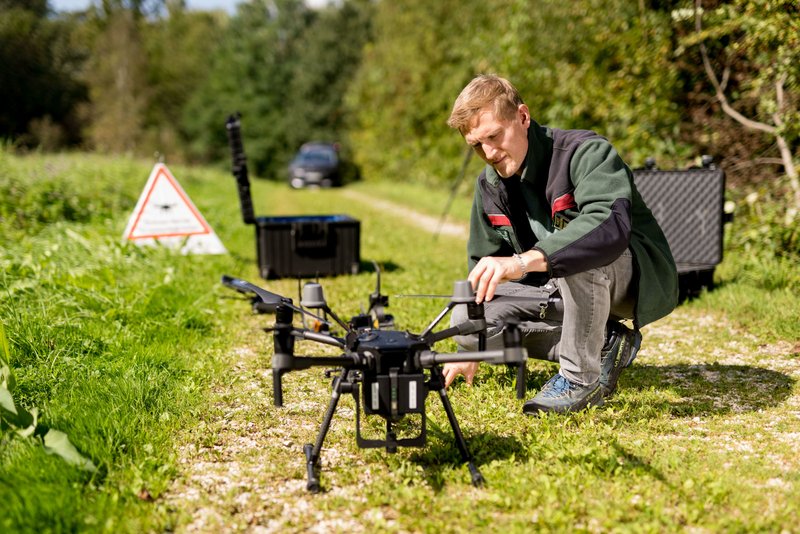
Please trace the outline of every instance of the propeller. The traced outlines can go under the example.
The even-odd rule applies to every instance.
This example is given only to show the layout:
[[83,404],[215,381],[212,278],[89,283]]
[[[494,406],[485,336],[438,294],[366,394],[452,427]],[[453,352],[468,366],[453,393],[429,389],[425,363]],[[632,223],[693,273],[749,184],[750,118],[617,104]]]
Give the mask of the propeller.
[[[539,301],[542,299],[538,297],[515,296],[509,295],[495,295],[490,302],[501,300],[505,302],[526,303]],[[425,294],[397,294],[392,296],[395,298],[420,298],[443,299],[452,299],[453,295]]]
[[297,312],[308,316],[323,324],[330,326],[331,322],[302,308],[294,305],[292,299],[270,292],[251,283],[228,275],[222,275],[222,284],[233,289],[242,294],[255,295],[253,298],[253,308],[260,313],[274,313],[279,306],[285,306]]
[[[558,319],[563,313],[563,302],[560,295],[556,294],[545,297],[526,296],[506,295],[495,295],[490,302],[502,301],[506,303],[527,304],[536,304],[539,310],[539,318]],[[397,298],[422,298],[445,299],[453,299],[454,295],[422,294],[400,294],[394,296]]]
[[244,294],[255,294],[264,304],[276,306],[280,304],[291,304],[292,300],[290,299],[268,291],[248,282],[228,275],[222,275],[222,284]]

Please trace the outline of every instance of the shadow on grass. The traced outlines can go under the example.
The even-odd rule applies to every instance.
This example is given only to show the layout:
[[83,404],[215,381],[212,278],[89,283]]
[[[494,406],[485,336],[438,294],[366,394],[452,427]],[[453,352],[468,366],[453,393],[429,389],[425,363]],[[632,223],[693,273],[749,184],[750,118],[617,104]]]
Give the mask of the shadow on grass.
[[[664,414],[674,417],[720,415],[768,409],[785,401],[791,396],[796,380],[782,373],[767,369],[743,365],[698,364],[662,366],[637,365],[627,370],[623,376],[621,389],[633,394],[624,400],[635,410],[639,410],[648,417],[659,417]],[[434,491],[439,492],[444,488],[446,474],[451,471],[462,472],[465,480],[469,480],[469,471],[462,459],[450,425],[429,425],[429,437],[433,438],[424,449],[414,453],[409,459],[423,469],[422,477]],[[590,465],[592,469],[607,472],[610,477],[620,469],[640,471],[661,482],[667,481],[662,472],[652,466],[647,458],[636,455],[615,439],[611,439],[607,447],[587,455],[584,450],[574,456],[565,453],[560,457],[562,462]],[[492,433],[479,433],[466,436],[467,446],[479,468],[497,461],[509,461],[522,464],[533,460],[530,446],[512,436],[503,436]],[[557,369],[548,367],[529,369],[527,384],[529,392],[538,390]],[[509,369],[495,373],[494,379],[512,388],[516,373]]]
[[662,401],[643,396],[631,400],[632,405],[646,405],[674,416],[715,415],[755,411],[776,406],[790,397],[796,380],[780,372],[757,367],[742,365],[697,364],[661,366],[637,365],[627,370],[622,379],[622,387],[640,391],[653,390],[658,393],[664,393]]
[[[617,440],[612,438],[600,449],[593,449],[589,454],[585,448],[571,454],[567,448],[559,456],[558,463],[578,466],[582,469],[610,477],[616,476],[621,470],[640,473],[666,484],[668,478],[658,469],[653,466],[648,458],[636,454],[630,451]],[[462,460],[454,439],[451,433],[448,441],[437,444],[430,444],[424,449],[412,455],[410,460],[422,468],[421,478],[437,493],[445,487],[445,472],[450,471],[462,472],[465,480],[470,480],[470,473],[466,463]],[[496,435],[491,433],[481,433],[467,437],[467,449],[473,454],[475,465],[479,468],[497,461],[511,462],[517,465],[523,465],[535,460],[529,448],[513,437]]]
[[[517,365],[497,365],[482,370],[475,378],[475,385],[479,386],[484,383],[489,382],[495,383],[503,390],[509,390],[512,394],[516,391]],[[529,365],[526,371],[526,393],[528,399],[536,394],[549,379],[557,373],[559,368],[557,364],[544,360],[536,360],[537,365],[533,367]],[[463,376],[456,379],[456,385],[464,382]]]
[[[390,261],[384,261],[382,262],[378,262],[378,265],[382,273],[393,272],[400,270],[402,268],[394,262]],[[370,260],[360,260],[359,273],[375,273],[376,269],[374,263]]]
[[[445,486],[445,472],[451,470],[462,470],[466,481],[470,479],[470,473],[466,463],[462,459],[453,434],[449,426],[429,430],[429,434],[435,435],[442,443],[430,443],[424,448],[411,455],[410,460],[423,468],[422,478],[436,492],[440,492]],[[517,439],[507,436],[500,436],[489,433],[481,433],[466,437],[466,444],[468,449],[473,456],[476,466],[480,467],[497,460],[507,460],[513,457],[517,462],[527,460],[528,453],[525,447]]]
[[[645,406],[677,416],[713,415],[754,411],[775,406],[791,397],[796,380],[790,376],[773,370],[748,365],[684,364],[665,366],[641,365],[637,364],[625,371],[620,380],[620,391],[631,390],[642,392],[652,389],[664,399],[659,401],[643,394],[629,400],[632,405]],[[545,365],[527,369],[526,388],[529,396],[535,395],[558,369],[558,365]],[[516,373],[514,368],[496,374],[494,378],[503,386],[511,388],[515,386]]]

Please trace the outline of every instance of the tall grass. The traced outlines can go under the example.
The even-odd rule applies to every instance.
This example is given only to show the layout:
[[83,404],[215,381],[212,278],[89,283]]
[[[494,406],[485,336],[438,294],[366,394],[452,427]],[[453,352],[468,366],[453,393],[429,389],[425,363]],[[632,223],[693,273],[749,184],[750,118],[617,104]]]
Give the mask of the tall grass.
[[85,473],[45,453],[41,445],[3,431],[0,453],[0,501],[3,505],[0,527],[16,531],[131,530],[168,527],[168,516],[150,503],[166,489],[175,472],[173,435],[202,403],[204,386],[217,368],[213,357],[222,337],[214,311],[216,279],[210,274],[231,259],[184,257],[160,248],[144,249],[120,242],[121,231],[150,169],[133,161],[76,157],[18,159],[0,155],[1,228],[4,245],[0,251],[0,317],[8,335],[13,368],[17,377],[16,402],[23,406],[39,406],[41,421],[68,434],[72,442],[99,467],[97,474]]

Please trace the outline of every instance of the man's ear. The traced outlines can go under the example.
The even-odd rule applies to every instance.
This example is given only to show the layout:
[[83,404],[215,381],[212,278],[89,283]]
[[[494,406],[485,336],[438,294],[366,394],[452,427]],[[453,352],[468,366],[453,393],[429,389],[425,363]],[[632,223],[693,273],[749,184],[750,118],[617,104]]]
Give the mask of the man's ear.
[[522,122],[523,126],[528,127],[530,124],[531,119],[529,109],[526,104],[521,104],[518,108],[518,117]]

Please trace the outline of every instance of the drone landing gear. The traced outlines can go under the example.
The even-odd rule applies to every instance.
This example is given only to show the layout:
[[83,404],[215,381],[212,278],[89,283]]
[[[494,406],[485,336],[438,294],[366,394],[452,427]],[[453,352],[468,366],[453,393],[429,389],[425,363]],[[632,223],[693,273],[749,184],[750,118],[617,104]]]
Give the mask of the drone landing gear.
[[341,374],[334,379],[332,387],[333,390],[330,402],[323,420],[318,436],[314,445],[308,444],[304,445],[304,451],[307,462],[307,490],[313,493],[318,493],[321,488],[318,474],[319,468],[319,461],[322,445],[331,423],[335,411],[342,393],[352,393],[354,390],[354,383],[348,379],[349,370],[344,369]]
[[431,389],[436,389],[441,400],[454,434],[455,440],[462,457],[462,461],[466,463],[470,472],[473,486],[480,487],[485,483],[485,480],[475,464],[473,459],[467,448],[466,442],[455,415],[454,411],[447,395],[444,385],[444,381],[441,369],[437,365],[431,369],[432,376],[428,386]]
[[[330,427],[335,410],[343,393],[353,394],[356,404],[357,444],[362,448],[386,447],[387,452],[395,453],[398,446],[413,447],[421,447],[425,445],[426,437],[426,418],[424,409],[421,413],[422,419],[422,427],[420,435],[413,438],[397,439],[390,420],[386,419],[386,440],[371,440],[362,438],[360,432],[360,410],[359,391],[356,374],[346,369],[334,379],[332,396],[320,428],[315,444],[306,444],[303,449],[306,457],[307,477],[307,490],[317,494],[321,489],[319,477],[319,462],[323,442]],[[444,387],[444,379],[440,368],[436,365],[431,371],[431,378],[425,385],[428,391],[437,390],[454,434],[455,441],[463,462],[467,464],[473,485],[479,487],[484,484],[485,480],[473,460]]]

